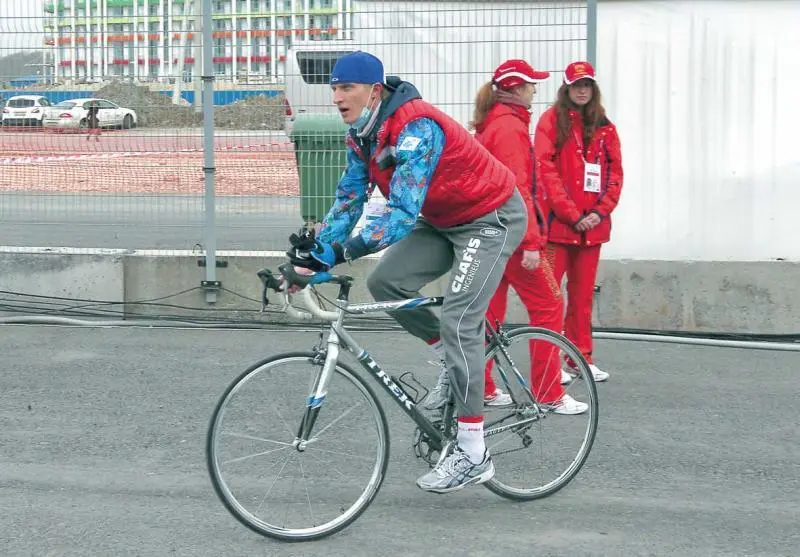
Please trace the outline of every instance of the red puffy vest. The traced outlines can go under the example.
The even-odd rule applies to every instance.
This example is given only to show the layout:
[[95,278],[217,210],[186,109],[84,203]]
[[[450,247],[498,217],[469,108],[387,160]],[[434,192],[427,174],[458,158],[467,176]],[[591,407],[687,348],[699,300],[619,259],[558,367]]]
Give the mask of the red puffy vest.
[[368,162],[371,181],[379,187],[384,196],[388,198],[391,179],[394,172],[394,164],[385,164],[383,169],[378,161],[393,160],[399,134],[408,123],[419,118],[428,118],[436,122],[443,130],[445,137],[445,145],[427,192],[422,208],[423,217],[435,227],[446,228],[470,222],[502,206],[512,195],[516,186],[514,174],[498,161],[456,121],[432,105],[420,99],[415,99],[403,104],[383,122],[377,134],[377,144]]

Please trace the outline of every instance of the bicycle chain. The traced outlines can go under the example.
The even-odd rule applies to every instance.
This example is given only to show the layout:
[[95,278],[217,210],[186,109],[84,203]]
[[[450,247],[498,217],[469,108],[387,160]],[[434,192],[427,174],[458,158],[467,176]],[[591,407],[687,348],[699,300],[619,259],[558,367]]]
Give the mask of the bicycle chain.
[[507,450],[495,453],[496,452],[492,452],[491,455],[493,457],[500,456],[498,455],[506,454],[519,451],[528,449],[530,447],[523,447],[525,446],[513,449],[511,449]]

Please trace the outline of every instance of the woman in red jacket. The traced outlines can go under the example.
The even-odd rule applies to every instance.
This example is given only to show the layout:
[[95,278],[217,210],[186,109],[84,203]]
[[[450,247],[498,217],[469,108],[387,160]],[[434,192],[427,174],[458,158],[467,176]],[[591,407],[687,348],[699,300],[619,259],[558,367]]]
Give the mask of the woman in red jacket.
[[[587,358],[596,381],[606,381],[610,375],[597,367],[592,360],[592,343],[591,324],[594,287],[602,243],[609,242],[611,227],[610,215],[619,201],[623,178],[620,143],[616,128],[606,117],[593,67],[587,62],[572,62],[567,68],[554,105],[542,114],[537,125],[534,139],[537,177],[545,190],[549,229],[547,256],[553,267],[556,281],[560,284],[565,272],[567,276],[567,307],[564,333]],[[561,382],[569,382],[572,378],[564,371]]]
[[[525,202],[528,213],[527,233],[516,252],[509,259],[502,280],[491,301],[487,314],[492,322],[504,320],[507,306],[508,287],[512,286],[526,307],[531,323],[560,333],[563,323],[563,299],[549,262],[539,254],[545,246],[545,223],[537,202],[540,193],[534,185],[534,156],[530,135],[530,108],[536,89],[536,84],[548,78],[549,72],[536,71],[523,60],[507,60],[495,70],[492,81],[486,83],[478,92],[472,125],[476,130],[476,139],[515,174],[518,188]],[[532,355],[531,383],[533,392],[539,402],[555,404],[554,412],[562,414],[580,414],[589,407],[584,403],[577,401],[565,392],[560,382],[561,370],[559,360],[550,345],[533,342],[531,347]],[[497,388],[491,376],[491,363],[486,365],[485,402],[486,406],[499,406],[511,403],[510,396]]]

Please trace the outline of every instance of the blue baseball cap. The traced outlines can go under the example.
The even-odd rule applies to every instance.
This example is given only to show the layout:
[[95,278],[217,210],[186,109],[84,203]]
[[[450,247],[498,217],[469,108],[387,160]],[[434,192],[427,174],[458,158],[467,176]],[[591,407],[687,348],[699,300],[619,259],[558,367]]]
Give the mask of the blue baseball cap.
[[384,69],[381,61],[373,55],[363,51],[355,51],[339,58],[333,68],[330,79],[330,85],[346,83],[353,83],[373,85],[379,83],[383,84],[385,81]]

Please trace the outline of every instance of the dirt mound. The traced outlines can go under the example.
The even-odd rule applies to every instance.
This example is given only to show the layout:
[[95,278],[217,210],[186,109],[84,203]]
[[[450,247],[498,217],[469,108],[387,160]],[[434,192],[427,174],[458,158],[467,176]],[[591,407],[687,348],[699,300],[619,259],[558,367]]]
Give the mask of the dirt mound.
[[[174,105],[170,95],[153,91],[145,86],[115,82],[105,86],[95,92],[94,97],[107,99],[123,107],[135,109],[138,119],[138,126],[143,127],[177,128],[202,126],[203,120],[202,114],[195,111],[194,107],[184,104]],[[281,130],[284,125],[284,97],[282,93],[272,97],[264,95],[252,96],[228,105],[215,107],[215,126],[219,128],[250,130],[262,129],[267,130]]]
[[94,93],[94,97],[107,99],[123,107],[135,110],[138,118],[138,127],[193,127],[202,124],[202,116],[194,111],[191,106],[179,105],[173,105],[170,97],[158,92],[151,91],[148,87],[139,85],[114,82],[101,88]]
[[215,107],[215,125],[221,128],[249,130],[263,129],[268,130],[278,130],[283,129],[285,116],[284,96],[282,93],[275,96],[257,95],[223,106]]

